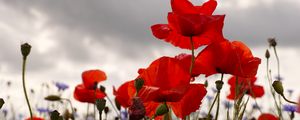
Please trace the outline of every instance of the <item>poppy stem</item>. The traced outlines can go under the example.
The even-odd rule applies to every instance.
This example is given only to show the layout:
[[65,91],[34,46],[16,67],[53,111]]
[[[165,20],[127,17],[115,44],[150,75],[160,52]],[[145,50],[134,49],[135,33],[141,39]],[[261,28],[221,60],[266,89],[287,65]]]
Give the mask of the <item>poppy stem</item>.
[[194,37],[190,36],[191,49],[192,55],[191,64],[190,69],[190,73],[192,77],[192,72],[194,65],[195,60],[194,51],[194,43],[192,39]]
[[28,57],[23,57],[22,72],[22,77],[23,89],[27,104],[30,114],[30,119],[33,120],[33,115],[30,104],[26,89],[25,80],[25,76],[26,62],[26,58]]
[[88,120],[89,112],[89,103],[87,103],[87,107],[86,116],[86,120]]
[[112,106],[114,110],[118,116],[120,119],[121,117],[121,115],[120,114],[115,107],[111,100],[108,96],[109,95],[106,96],[108,100]]
[[208,120],[212,119],[210,117],[212,116],[210,114],[214,105],[216,101],[218,96],[219,96],[219,92],[218,92],[215,97],[211,106],[210,107],[209,111],[206,118]]
[[283,97],[285,101],[296,105],[299,103],[292,101],[291,101],[286,98],[284,94],[280,95]]

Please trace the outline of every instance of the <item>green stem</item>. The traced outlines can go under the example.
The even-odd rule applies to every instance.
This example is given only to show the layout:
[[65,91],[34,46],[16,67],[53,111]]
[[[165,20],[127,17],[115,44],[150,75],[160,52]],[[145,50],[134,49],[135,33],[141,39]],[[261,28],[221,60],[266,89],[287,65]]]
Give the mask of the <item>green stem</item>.
[[276,48],[275,46],[273,47],[275,55],[277,61],[277,65],[278,71],[277,69],[278,75],[279,80],[281,76],[280,75],[280,63],[279,59]]
[[192,70],[194,66],[195,59],[194,52],[194,43],[192,39],[192,35],[190,38],[191,48],[192,56],[190,69],[190,73],[192,76]]
[[26,61],[26,57],[23,57],[22,72],[22,77],[23,89],[27,104],[30,114],[30,119],[33,120],[33,115],[29,101],[29,100],[26,90],[25,79],[25,75]]
[[89,103],[87,103],[87,107],[86,116],[86,120],[88,120],[89,112]]
[[108,96],[107,94],[106,96],[112,106],[114,110],[118,116],[120,119],[121,117],[121,115],[120,114],[115,107],[111,100]]
[[290,103],[297,105],[299,103],[292,101],[288,100],[285,96],[285,95],[282,94],[281,96],[285,99],[284,100]]
[[267,64],[266,62],[267,66],[266,64],[267,68],[267,72],[266,70],[267,74],[267,77],[269,82],[269,86],[271,91],[272,97],[273,97],[276,108],[277,111],[280,119],[282,119],[282,115],[281,110],[277,102],[277,100],[275,96],[275,92],[272,86],[272,80],[271,76],[270,78],[271,74],[269,70],[269,59],[267,59]]
[[219,93],[217,94],[219,94],[217,98],[217,102],[218,100],[217,105],[217,109],[215,117],[216,117],[215,120],[218,120],[219,109],[220,105],[220,91],[218,91]]
[[209,111],[206,118],[208,120],[210,120],[210,114],[214,105],[216,101],[218,96],[219,96],[219,92],[218,92],[215,97],[211,106],[210,107]]

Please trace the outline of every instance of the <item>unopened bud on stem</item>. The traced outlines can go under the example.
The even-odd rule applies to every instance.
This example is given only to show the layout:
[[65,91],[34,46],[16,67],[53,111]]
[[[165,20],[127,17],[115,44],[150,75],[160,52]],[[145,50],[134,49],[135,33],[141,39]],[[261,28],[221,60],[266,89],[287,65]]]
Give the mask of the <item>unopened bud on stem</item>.
[[21,51],[23,56],[23,60],[24,58],[25,60],[30,53],[31,49],[31,45],[27,44],[29,43],[25,43],[21,45]]
[[278,94],[283,95],[283,91],[284,91],[281,81],[275,80],[277,81],[274,81],[272,85],[274,89]]

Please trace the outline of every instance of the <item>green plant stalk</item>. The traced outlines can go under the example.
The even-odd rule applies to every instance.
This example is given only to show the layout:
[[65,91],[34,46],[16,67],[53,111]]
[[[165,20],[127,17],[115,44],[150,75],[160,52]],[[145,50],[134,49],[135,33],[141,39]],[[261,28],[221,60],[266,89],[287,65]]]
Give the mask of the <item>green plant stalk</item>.
[[26,100],[27,105],[30,113],[30,119],[33,120],[33,115],[30,104],[26,89],[25,81],[25,77],[26,63],[26,57],[23,57],[22,70],[22,79],[23,89]]
[[194,66],[195,59],[194,52],[194,43],[192,39],[192,35],[190,38],[191,48],[192,56],[190,69],[190,73],[192,76],[192,70]]
[[[277,63],[277,71],[278,73],[277,72],[278,75],[279,80],[281,78],[280,73],[280,64],[279,57],[277,53],[276,47],[274,45],[273,48],[276,59]],[[279,105],[279,109],[281,110],[282,109],[281,106],[282,104],[281,97],[282,96],[278,95],[278,99],[280,107]]]
[[220,105],[220,92],[219,90],[219,94],[217,98],[217,109],[215,117],[216,117],[215,120],[218,120],[219,109]]
[[106,95],[106,96],[108,100],[112,106],[114,110],[118,116],[120,119],[121,117],[121,115],[115,107],[113,103],[110,98]]
[[293,101],[288,100],[285,96],[285,95],[282,94],[281,96],[283,97],[285,101],[293,104],[298,105],[298,103]]
[[89,103],[87,103],[87,107],[86,116],[86,120],[88,120],[89,110]]
[[213,101],[212,105],[211,105],[208,113],[206,119],[209,120],[210,120],[210,114],[214,105],[216,101],[218,96],[219,96],[219,93],[217,93]]
[[268,58],[266,63],[267,65],[266,64],[267,68],[266,66],[267,70],[266,73],[267,71],[267,77],[269,82],[269,86],[271,91],[272,97],[273,97],[276,108],[277,111],[280,119],[282,119],[282,115],[281,110],[277,102],[277,100],[275,96],[275,92],[273,88],[272,87],[272,79],[270,78],[269,67],[269,60]]

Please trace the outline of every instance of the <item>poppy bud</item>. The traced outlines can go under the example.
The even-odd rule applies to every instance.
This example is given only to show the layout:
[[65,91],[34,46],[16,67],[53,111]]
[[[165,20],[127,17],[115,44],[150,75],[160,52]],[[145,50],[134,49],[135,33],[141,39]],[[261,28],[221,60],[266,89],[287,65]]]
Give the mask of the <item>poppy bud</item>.
[[4,101],[1,97],[0,99],[0,109],[1,109],[5,102]]
[[268,59],[270,58],[270,54],[268,50],[268,48],[265,53],[265,57]]
[[146,113],[145,108],[143,104],[143,103],[139,97],[134,97],[132,100],[132,104],[129,108],[129,112],[128,110],[129,116],[129,120],[139,120],[143,118]]
[[135,80],[134,85],[136,89],[137,93],[138,93],[141,88],[142,88],[144,84],[144,80],[142,78],[138,78],[136,79]]
[[105,114],[108,114],[109,110],[110,109],[106,106],[104,109]]
[[224,83],[223,81],[219,80],[218,79],[215,83],[216,85],[216,87],[219,93],[220,89],[221,90]]
[[118,103],[117,99],[115,99],[115,103],[116,107],[119,111],[121,110],[121,106],[119,102]]
[[101,112],[105,109],[106,101],[105,99],[97,99],[95,103],[96,103],[96,106],[99,112]]
[[27,44],[29,43],[25,43],[21,45],[21,50],[23,57],[23,59],[27,59],[26,58],[29,54],[31,50],[31,45]]
[[106,88],[104,86],[100,85],[100,89],[99,87],[100,91],[102,91],[104,94],[106,90]]
[[61,99],[61,97],[56,95],[50,95],[44,98],[44,99],[48,101],[60,101]]
[[155,116],[160,116],[165,114],[169,112],[168,106],[164,103],[162,104],[160,104],[157,108],[155,114]]
[[276,38],[269,38],[268,40],[270,48],[271,47],[276,47],[277,43],[275,39]]
[[280,81],[276,80],[277,81],[274,81],[272,85],[274,89],[278,94],[283,95],[283,91],[284,91],[282,84]]

